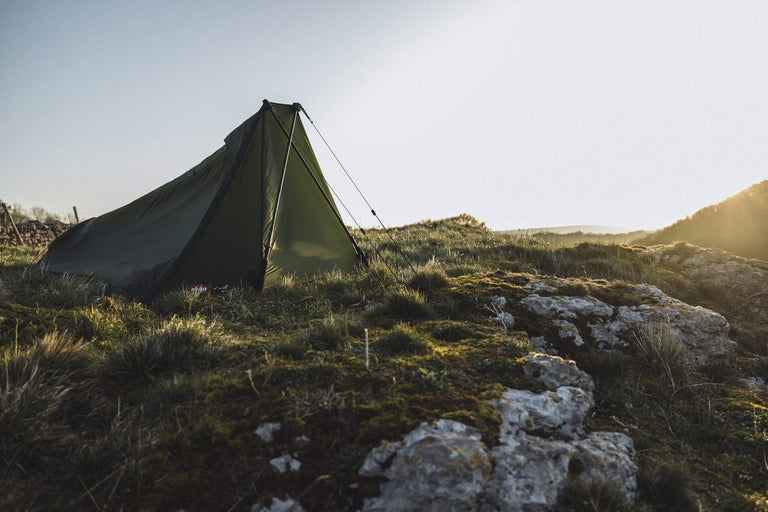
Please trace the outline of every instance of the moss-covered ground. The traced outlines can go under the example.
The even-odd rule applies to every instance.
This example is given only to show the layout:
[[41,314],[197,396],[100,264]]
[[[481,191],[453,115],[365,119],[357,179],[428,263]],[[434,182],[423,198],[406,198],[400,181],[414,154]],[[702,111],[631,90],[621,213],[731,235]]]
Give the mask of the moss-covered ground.
[[[546,335],[547,326],[517,310],[514,331],[493,319],[491,297],[502,294],[512,303],[526,294],[522,287],[535,274],[570,278],[569,293],[595,296],[612,303],[632,304],[631,283],[647,282],[682,300],[737,318],[726,292],[709,293],[671,268],[657,266],[633,247],[589,243],[562,247],[493,233],[469,216],[392,229],[406,257],[377,229],[358,234],[363,245],[376,242],[370,268],[351,273],[331,273],[311,279],[288,278],[260,294],[238,287],[223,295],[193,295],[173,290],[150,304],[138,303],[99,279],[48,274],[32,264],[37,251],[0,247],[0,510],[246,510],[273,497],[298,499],[306,510],[357,510],[365,497],[377,494],[379,482],[356,474],[367,452],[384,440],[394,441],[422,422],[448,417],[479,428],[487,445],[494,445],[500,421],[489,402],[507,387],[538,389],[523,378],[519,358],[533,350],[528,337]],[[596,379],[596,405],[587,423],[594,430],[622,431],[634,439],[640,464],[638,510],[768,510],[768,393],[743,385],[743,374],[768,376],[768,328],[740,318],[731,335],[740,345],[732,366],[671,373],[641,356],[584,352],[573,356]],[[298,471],[277,472],[269,461],[287,454],[302,463]],[[267,421],[281,423],[270,443],[253,432]],[[609,279],[609,283],[586,283],[582,277]],[[396,278],[379,258],[385,256]],[[368,362],[364,340],[368,331]]]

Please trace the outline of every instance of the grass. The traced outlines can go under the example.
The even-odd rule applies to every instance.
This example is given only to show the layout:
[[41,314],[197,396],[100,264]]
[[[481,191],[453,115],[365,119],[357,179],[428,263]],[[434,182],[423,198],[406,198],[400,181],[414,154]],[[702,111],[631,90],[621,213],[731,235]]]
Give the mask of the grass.
[[[356,474],[368,450],[386,440],[394,441],[422,422],[450,418],[477,427],[490,447],[498,436],[499,418],[487,400],[499,397],[505,386],[535,389],[524,379],[519,357],[533,350],[528,337],[546,335],[546,326],[517,305],[533,273],[568,278],[568,293],[593,296],[612,304],[637,305],[633,283],[647,282],[684,301],[714,308],[730,320],[737,315],[731,290],[706,291],[677,270],[642,255],[640,248],[600,243],[558,244],[497,234],[467,215],[392,229],[411,264],[406,263],[379,229],[356,238],[376,242],[387,263],[374,255],[370,268],[351,273],[330,272],[309,280],[286,276],[260,294],[238,287],[223,295],[195,295],[173,290],[151,304],[138,303],[97,279],[49,274],[34,266],[34,250],[0,247],[0,509],[17,510],[198,510],[247,510],[274,497],[299,496],[305,510],[355,510],[378,491],[377,484]],[[732,332],[740,346],[734,369],[694,372],[687,364],[673,335],[663,325],[645,324],[630,339],[631,353],[577,351],[577,364],[596,379],[595,406],[587,421],[592,430],[622,431],[633,438],[639,455],[639,502],[632,506],[618,502],[613,488],[574,480],[562,497],[561,510],[696,510],[761,510],[766,470],[762,458],[767,449],[768,401],[767,392],[746,387],[739,378],[767,374],[765,327],[743,319]],[[487,310],[493,296],[505,296],[517,330],[504,331]],[[288,452],[303,463],[300,471],[283,475],[270,470],[269,460]],[[263,443],[252,431],[267,421],[282,424],[272,444]],[[364,328],[369,332],[369,368],[365,364]],[[583,281],[585,276],[610,280],[606,284]]]
[[631,512],[637,509],[634,506],[625,502],[620,490],[616,486],[603,482],[580,478],[569,477],[564,490],[558,498],[558,503],[555,509],[556,512]]
[[666,324],[651,322],[644,322],[635,332],[632,336],[637,356],[637,360],[649,374],[654,375],[666,384],[672,392],[689,382],[693,370],[689,361],[685,347],[682,341],[678,339]]
[[433,351],[432,345],[426,337],[415,328],[407,324],[399,323],[393,327],[393,329],[382,336],[374,345],[374,351],[390,355],[396,355],[400,354],[405,355],[411,354],[424,355],[429,354]]
[[104,358],[104,377],[125,386],[151,381],[166,376],[210,368],[216,365],[222,358],[221,338],[215,338],[215,325],[209,325],[201,318],[184,319],[175,317],[168,321],[160,328],[149,333],[130,340],[113,350]]

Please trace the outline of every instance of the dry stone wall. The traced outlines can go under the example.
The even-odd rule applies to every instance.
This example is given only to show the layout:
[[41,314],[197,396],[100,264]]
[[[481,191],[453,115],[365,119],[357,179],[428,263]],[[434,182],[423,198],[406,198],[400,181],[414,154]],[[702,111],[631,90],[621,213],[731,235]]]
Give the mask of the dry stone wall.
[[[70,224],[59,222],[58,221],[50,222],[28,221],[29,222],[18,223],[17,227],[26,246],[35,247],[45,247],[70,227]],[[18,246],[20,245],[12,225],[9,221],[8,223],[0,223],[0,245],[9,246]]]

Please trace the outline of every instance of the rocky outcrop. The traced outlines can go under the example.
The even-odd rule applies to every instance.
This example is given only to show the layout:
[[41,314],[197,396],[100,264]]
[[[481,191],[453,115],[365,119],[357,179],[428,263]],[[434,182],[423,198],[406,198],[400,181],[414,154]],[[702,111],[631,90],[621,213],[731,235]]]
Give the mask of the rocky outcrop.
[[480,441],[479,433],[474,429],[456,421],[440,420],[431,425],[423,424],[396,443],[385,442],[370,452],[360,470],[360,475],[386,478],[379,497],[365,500],[364,511],[536,511],[553,510],[568,480],[580,479],[614,485],[628,502],[635,498],[637,468],[632,440],[622,434],[599,432],[584,434],[583,420],[593,403],[591,378],[577,368],[574,362],[551,356],[538,354],[524,357],[524,372],[532,381],[552,388],[540,393],[508,388],[495,404],[502,421],[499,445],[490,450]]
[[[544,296],[533,292],[518,302],[529,311],[551,322],[560,340],[568,341],[575,347],[581,347],[586,343],[595,348],[605,350],[620,350],[628,348],[631,337],[644,323],[657,323],[667,325],[671,333],[684,347],[692,364],[697,367],[728,361],[736,345],[728,339],[729,325],[723,316],[705,308],[689,305],[668,296],[656,287],[645,284],[627,285],[631,289],[634,302],[640,304],[624,305],[612,305],[590,296],[570,296],[558,292],[571,289],[566,281],[537,277],[527,284],[526,289],[552,294]],[[547,345],[546,339],[537,338],[531,340],[536,347],[547,352],[556,352]],[[604,286],[604,281],[581,280],[581,283]]]
[[733,301],[732,314],[738,318],[758,324],[768,324],[768,261],[764,260],[745,258],[720,250],[703,248],[684,243],[671,245],[657,245],[646,248],[641,254],[651,258],[658,265],[672,268],[684,276],[701,283],[723,296],[728,297]]

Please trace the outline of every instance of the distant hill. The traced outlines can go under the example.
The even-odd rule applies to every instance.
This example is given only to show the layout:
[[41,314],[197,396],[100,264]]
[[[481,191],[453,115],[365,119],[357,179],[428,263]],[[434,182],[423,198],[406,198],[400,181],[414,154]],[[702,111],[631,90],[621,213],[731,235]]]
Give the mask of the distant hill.
[[522,235],[528,235],[538,233],[544,233],[567,234],[578,232],[588,234],[623,234],[632,231],[630,228],[614,226],[596,225],[570,225],[566,226],[543,227],[509,230],[502,231],[503,234]]
[[596,242],[622,244],[626,245],[631,244],[647,235],[647,231],[640,230],[632,231],[628,228],[612,226],[592,225],[574,225],[572,226],[565,226],[521,229],[501,231],[499,233],[518,237],[531,238],[559,245],[565,245],[584,242]]
[[746,257],[768,259],[768,180],[764,180],[717,204],[703,208],[695,213],[643,238],[638,242],[646,245],[683,241],[705,247],[719,248]]

